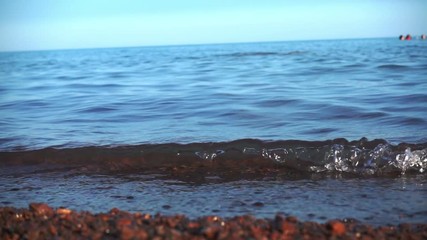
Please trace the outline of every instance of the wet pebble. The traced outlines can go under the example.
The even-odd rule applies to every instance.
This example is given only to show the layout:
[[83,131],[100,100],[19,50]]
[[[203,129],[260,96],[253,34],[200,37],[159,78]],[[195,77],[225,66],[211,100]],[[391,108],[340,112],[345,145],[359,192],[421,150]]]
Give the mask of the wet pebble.
[[[238,216],[228,219],[224,219],[217,216],[209,216],[196,219],[189,219],[183,215],[167,216],[125,212],[115,208],[106,213],[93,214],[89,212],[77,212],[64,208],[54,209],[44,203],[31,203],[28,209],[17,209],[9,207],[0,207],[0,239],[426,239],[427,233],[427,224],[402,224],[395,226],[380,226],[376,227],[363,224],[355,220],[349,221],[332,220],[325,223],[303,222],[292,216],[276,215],[275,219],[262,219],[250,215]],[[49,220],[44,219],[48,216]]]
[[53,213],[53,209],[48,206],[47,204],[41,203],[31,203],[29,206],[30,210],[33,212],[34,212],[39,215],[51,215]]
[[60,208],[56,210],[57,215],[58,214],[61,214],[66,215],[71,213],[71,210],[69,209],[64,208]]
[[332,221],[328,223],[328,227],[329,227],[333,234],[338,235],[342,235],[346,232],[346,228],[344,224],[345,223],[343,223],[339,221]]

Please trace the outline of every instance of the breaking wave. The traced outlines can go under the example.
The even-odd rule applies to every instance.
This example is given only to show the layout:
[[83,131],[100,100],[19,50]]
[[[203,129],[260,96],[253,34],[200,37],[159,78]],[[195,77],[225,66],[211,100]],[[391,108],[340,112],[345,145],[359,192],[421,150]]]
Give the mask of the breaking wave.
[[35,165],[58,168],[71,168],[86,172],[98,172],[102,171],[115,172],[138,171],[183,171],[204,172],[208,171],[225,172],[254,172],[261,173],[266,171],[314,173],[350,173],[360,175],[407,174],[423,174],[427,169],[427,143],[417,144],[402,143],[394,145],[380,139],[369,141],[365,138],[355,141],[350,141],[343,139],[339,139],[324,141],[302,141],[294,140],[272,141],[265,141],[250,139],[244,139],[228,142],[180,144],[176,143],[162,144],[151,144],[127,146],[95,146],[76,148],[49,148],[30,151],[0,152],[0,166]]

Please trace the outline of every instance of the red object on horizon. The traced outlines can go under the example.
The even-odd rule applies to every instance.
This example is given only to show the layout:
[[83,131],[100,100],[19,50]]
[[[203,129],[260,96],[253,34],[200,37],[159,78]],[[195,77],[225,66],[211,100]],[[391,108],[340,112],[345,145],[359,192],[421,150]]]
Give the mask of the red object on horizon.
[[412,38],[410,34],[408,34],[405,39],[406,40],[412,40]]

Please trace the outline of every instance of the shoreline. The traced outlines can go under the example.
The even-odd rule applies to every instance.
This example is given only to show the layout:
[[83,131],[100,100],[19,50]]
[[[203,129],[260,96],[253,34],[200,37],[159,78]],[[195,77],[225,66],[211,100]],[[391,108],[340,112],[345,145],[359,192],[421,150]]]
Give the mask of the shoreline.
[[265,141],[257,139],[242,139],[228,142],[194,143],[183,144],[175,143],[131,145],[109,147],[105,146],[91,146],[72,148],[47,148],[35,150],[9,151],[0,151],[0,166],[7,167],[31,166],[35,170],[73,170],[83,173],[100,173],[147,172],[160,170],[173,175],[179,172],[195,172],[201,167],[217,172],[222,173],[232,170],[238,172],[257,172],[261,169],[271,172],[287,172],[292,169],[294,172],[307,173],[337,172],[358,175],[398,175],[408,172],[423,173],[427,165],[423,162],[427,147],[427,143],[412,144],[403,142],[396,145],[389,144],[385,139],[378,139],[370,140],[363,138],[359,140],[349,141],[345,139],[338,139],[319,141],[286,140],[274,141]]
[[346,220],[329,220],[323,223],[309,222],[300,221],[295,217],[290,216],[276,215],[274,219],[258,218],[249,215],[237,216],[230,218],[223,218],[216,216],[206,216],[195,219],[191,219],[183,215],[164,216],[159,214],[153,215],[141,213],[131,213],[114,208],[107,213],[93,213],[85,211],[79,212],[64,208],[53,208],[43,203],[31,203],[28,208],[0,207],[0,239],[74,239],[79,238],[104,239],[240,239],[360,239],[427,239],[427,223],[404,223],[396,225],[372,226],[352,219]]

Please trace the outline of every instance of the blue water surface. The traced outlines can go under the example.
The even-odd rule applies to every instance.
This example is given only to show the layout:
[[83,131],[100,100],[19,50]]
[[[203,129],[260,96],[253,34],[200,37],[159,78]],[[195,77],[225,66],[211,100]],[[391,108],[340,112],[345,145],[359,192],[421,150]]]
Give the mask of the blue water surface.
[[89,145],[123,145],[143,143],[176,143],[224,141],[246,138],[268,140],[298,139],[303,140],[323,140],[335,138],[359,139],[363,137],[385,139],[393,143],[406,142],[418,143],[427,141],[427,40],[399,41],[395,39],[360,39],[353,40],[304,41],[259,43],[150,47],[0,53],[0,150],[9,150],[18,148],[31,149],[53,146],[71,147]]

